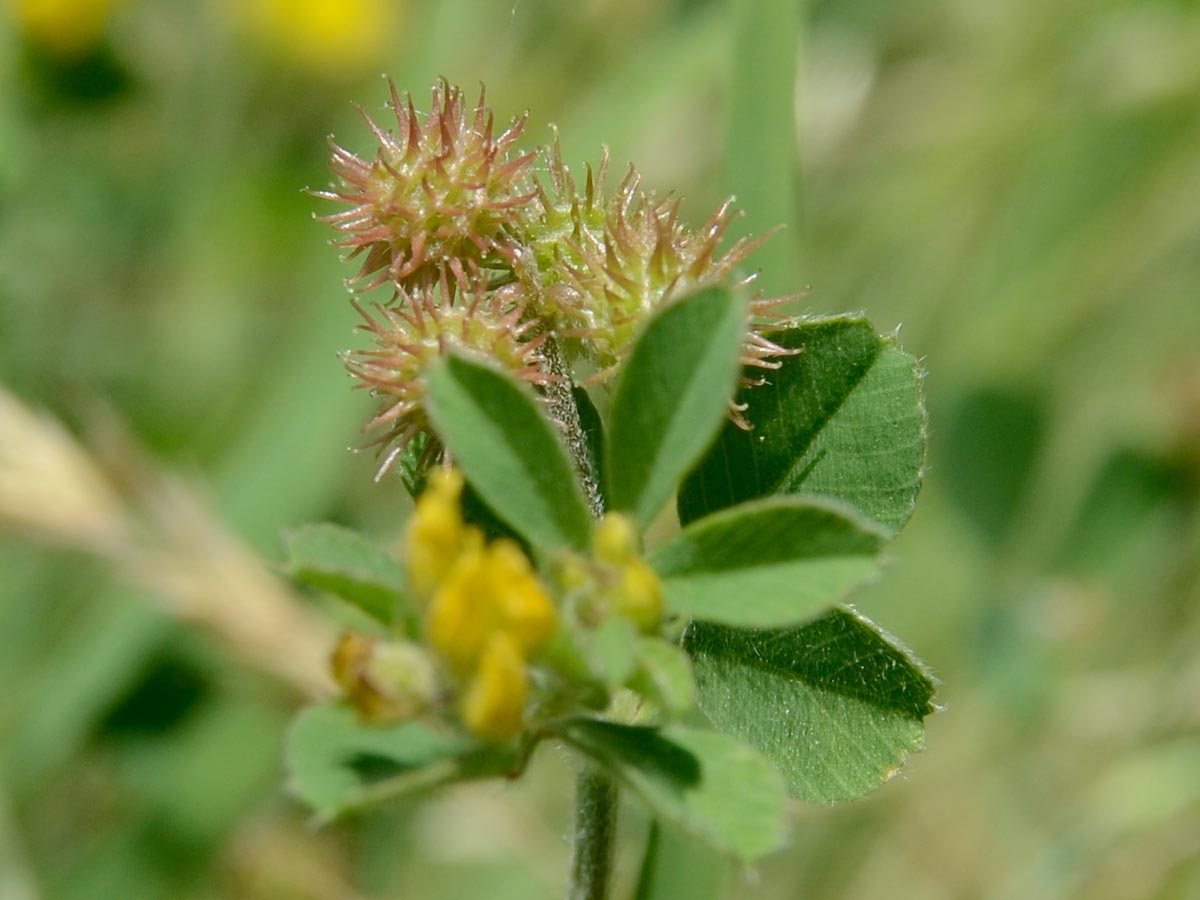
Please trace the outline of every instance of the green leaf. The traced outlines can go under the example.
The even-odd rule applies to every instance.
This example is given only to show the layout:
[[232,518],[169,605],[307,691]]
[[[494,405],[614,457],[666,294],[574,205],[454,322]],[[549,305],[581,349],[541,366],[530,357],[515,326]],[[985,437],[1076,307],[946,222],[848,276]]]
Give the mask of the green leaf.
[[696,691],[690,658],[679,646],[656,637],[641,637],[636,644],[637,670],[629,681],[630,686],[639,693],[651,699],[670,715],[678,716],[692,709],[696,701]]
[[536,545],[550,549],[567,545],[581,550],[587,546],[591,528],[591,519],[570,460],[553,424],[547,419],[533,394],[507,375],[486,364],[456,355],[442,359],[429,373],[427,409],[437,431],[480,496],[499,516]]
[[838,503],[814,498],[777,497],[742,505],[714,514],[688,526],[679,536],[653,553],[649,560],[662,579],[666,609],[677,615],[742,626],[769,627],[796,623],[841,600],[849,590],[876,571],[876,555],[888,536],[879,528]]
[[737,376],[739,352],[746,328],[745,300],[725,288],[708,288],[665,307],[652,318],[635,345],[621,373],[613,398],[606,467],[610,503],[614,509],[633,512],[641,525],[647,525],[675,491],[679,480],[711,441],[731,398]]
[[575,718],[560,725],[561,736],[610,769],[645,801],[653,812],[718,849],[744,860],[752,860],[778,847],[783,839],[785,785],[767,760],[735,738],[709,731],[674,726],[662,729],[622,725],[595,719]]
[[717,728],[744,739],[768,756],[784,774],[794,795],[809,802],[827,803],[860,797],[892,777],[908,754],[923,745],[923,718],[933,712],[934,680],[913,655],[861,615],[840,607],[801,627],[782,630],[748,630],[695,621],[685,634],[684,647],[693,657],[700,707]]
[[[729,423],[681,488],[678,509],[682,524],[745,501],[777,493],[826,495],[843,501],[892,530],[898,530],[909,518],[919,490],[924,458],[924,414],[916,359],[898,350],[892,340],[879,336],[864,318],[838,317],[811,321],[768,335],[771,340],[798,353],[781,359],[781,368],[766,375],[768,383],[740,390],[737,401],[746,404],[744,415],[754,428],[747,432]],[[748,370],[746,375],[763,377],[763,370]]]
[[363,724],[351,708],[339,706],[316,706],[300,712],[287,735],[286,762],[291,792],[316,811],[322,820],[329,820],[340,814],[376,802],[424,791],[457,780],[503,773],[513,762],[509,751],[432,730],[416,722],[384,726]]
[[405,603],[403,593],[405,581],[402,567],[388,552],[351,530],[327,522],[301,526],[287,532],[285,538],[288,556],[287,571],[291,576],[304,583],[339,596],[378,620],[390,624]]

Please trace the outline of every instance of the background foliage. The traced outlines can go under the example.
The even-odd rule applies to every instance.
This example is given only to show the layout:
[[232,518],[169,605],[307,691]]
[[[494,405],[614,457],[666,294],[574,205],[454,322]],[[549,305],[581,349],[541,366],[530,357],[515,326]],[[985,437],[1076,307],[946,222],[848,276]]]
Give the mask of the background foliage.
[[[282,559],[282,529],[307,520],[334,520],[390,539],[406,504],[400,483],[372,486],[373,459],[347,453],[369,404],[352,394],[334,352],[352,343],[339,266],[299,187],[326,183],[324,133],[364,149],[371,140],[347,100],[382,104],[381,70],[419,94],[439,73],[467,86],[483,80],[500,115],[534,109],[533,142],[559,123],[569,164],[595,159],[604,141],[618,164],[635,159],[650,184],[682,190],[694,221],[732,191],[745,201],[750,229],[789,223],[758,259],[768,291],[814,290],[799,305],[813,312],[863,311],[881,328],[903,325],[903,346],[927,359],[931,454],[925,490],[884,580],[856,596],[859,608],[901,634],[944,680],[925,752],[874,796],[840,809],[796,808],[791,848],[751,871],[724,871],[728,897],[1189,898],[1200,888],[1200,291],[1200,10],[1188,0],[827,2],[648,0],[243,3],[132,0],[115,5],[102,36],[48,42],[17,26],[24,2],[7,6],[0,72],[0,383],[67,422],[133,486],[162,469],[184,472],[226,529],[272,560]],[[527,782],[463,787],[427,805],[386,810],[314,836],[281,790],[281,733],[298,692],[269,675],[296,629],[276,628],[248,654],[161,615],[154,599],[84,550],[69,505],[52,542],[29,542],[21,509],[0,511],[0,755],[0,897],[556,898],[564,872],[568,766],[551,751],[538,754]],[[713,879],[666,833],[656,897],[696,898]],[[619,875],[629,885],[646,822],[629,812]],[[163,537],[171,554],[197,551],[193,533]],[[240,568],[224,565],[230,596],[241,596]],[[0,446],[19,436],[6,417]]]

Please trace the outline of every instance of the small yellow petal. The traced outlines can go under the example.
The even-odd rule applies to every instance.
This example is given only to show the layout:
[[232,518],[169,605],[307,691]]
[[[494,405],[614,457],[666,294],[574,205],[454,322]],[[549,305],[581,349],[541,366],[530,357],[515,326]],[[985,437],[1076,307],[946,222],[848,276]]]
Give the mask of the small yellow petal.
[[498,742],[506,742],[519,734],[522,728],[524,706],[528,687],[524,667],[524,660],[517,642],[511,635],[501,631],[492,636],[480,661],[480,666],[462,699],[460,710],[463,723],[473,733],[483,739]]
[[428,612],[427,631],[429,643],[459,676],[465,676],[475,668],[489,639],[503,624],[494,597],[486,554],[482,547],[473,547],[464,551],[433,598]]
[[454,566],[462,550],[466,535],[459,503],[463,483],[461,475],[452,470],[439,470],[430,475],[428,486],[418,500],[406,534],[405,545],[405,565],[410,586],[419,599],[426,600],[432,595]]
[[637,530],[632,520],[627,516],[617,513],[608,513],[597,526],[593,535],[593,547],[596,558],[607,563],[620,564],[636,556],[638,549]]
[[652,567],[642,559],[636,557],[621,568],[620,578],[613,596],[614,605],[618,612],[630,619],[644,632],[652,632],[660,626],[663,614],[662,586],[659,577]]
[[526,557],[518,545],[509,540],[500,539],[489,546],[489,584],[505,629],[513,635],[526,653],[532,652],[545,644],[554,633],[557,623],[557,611],[553,602],[543,589]]

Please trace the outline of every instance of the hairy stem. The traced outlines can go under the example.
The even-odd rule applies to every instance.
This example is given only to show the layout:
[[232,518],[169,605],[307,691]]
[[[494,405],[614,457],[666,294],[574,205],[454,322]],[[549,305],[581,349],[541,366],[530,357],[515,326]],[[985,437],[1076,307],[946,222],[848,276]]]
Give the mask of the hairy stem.
[[617,807],[617,786],[611,775],[590,763],[577,774],[575,818],[572,840],[572,852],[568,900],[607,900],[614,853]]
[[[574,825],[567,900],[607,900],[614,855],[618,794],[616,782],[609,773],[588,762],[576,777]],[[604,513],[603,500],[573,391],[573,383],[559,344],[551,334],[543,345],[542,351],[550,372],[556,379],[545,388],[551,413],[559,425],[576,468],[593,518],[599,519]]]
[[542,352],[549,372],[555,379],[545,388],[551,414],[558,424],[578,473],[591,514],[598,519],[603,515],[604,507],[597,475],[594,470],[588,448],[587,439],[572,390],[573,383],[561,349],[554,335],[549,335],[542,346]]

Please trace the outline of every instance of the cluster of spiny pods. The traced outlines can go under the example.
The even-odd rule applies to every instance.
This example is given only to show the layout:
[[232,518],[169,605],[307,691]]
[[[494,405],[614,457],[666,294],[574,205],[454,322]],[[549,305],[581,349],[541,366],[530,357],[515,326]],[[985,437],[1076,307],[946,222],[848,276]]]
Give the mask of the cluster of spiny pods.
[[[331,167],[338,183],[316,195],[348,207],[322,218],[339,232],[335,244],[362,262],[349,284],[357,293],[390,288],[389,299],[367,305],[354,299],[374,346],[345,354],[347,369],[382,402],[368,426],[383,454],[382,475],[405,446],[429,429],[422,407],[425,371],[448,350],[482,354],[523,381],[542,386],[563,376],[549,355],[568,360],[578,380],[601,384],[613,375],[630,348],[640,326],[653,311],[697,288],[735,279],[734,269],[762,240],[742,238],[723,251],[719,247],[735,213],[727,201],[696,231],[679,220],[679,198],[647,192],[632,165],[613,192],[606,192],[607,151],[595,171],[589,165],[581,193],[557,146],[526,152],[515,148],[528,116],[517,117],[499,135],[483,92],[472,110],[460,90],[443,81],[433,85],[431,111],[424,116],[390,84],[394,132],[362,113],[378,144],[373,157],[364,159],[331,142]],[[752,299],[742,362],[769,370],[784,351],[762,334],[782,321],[775,308],[789,298]]]

